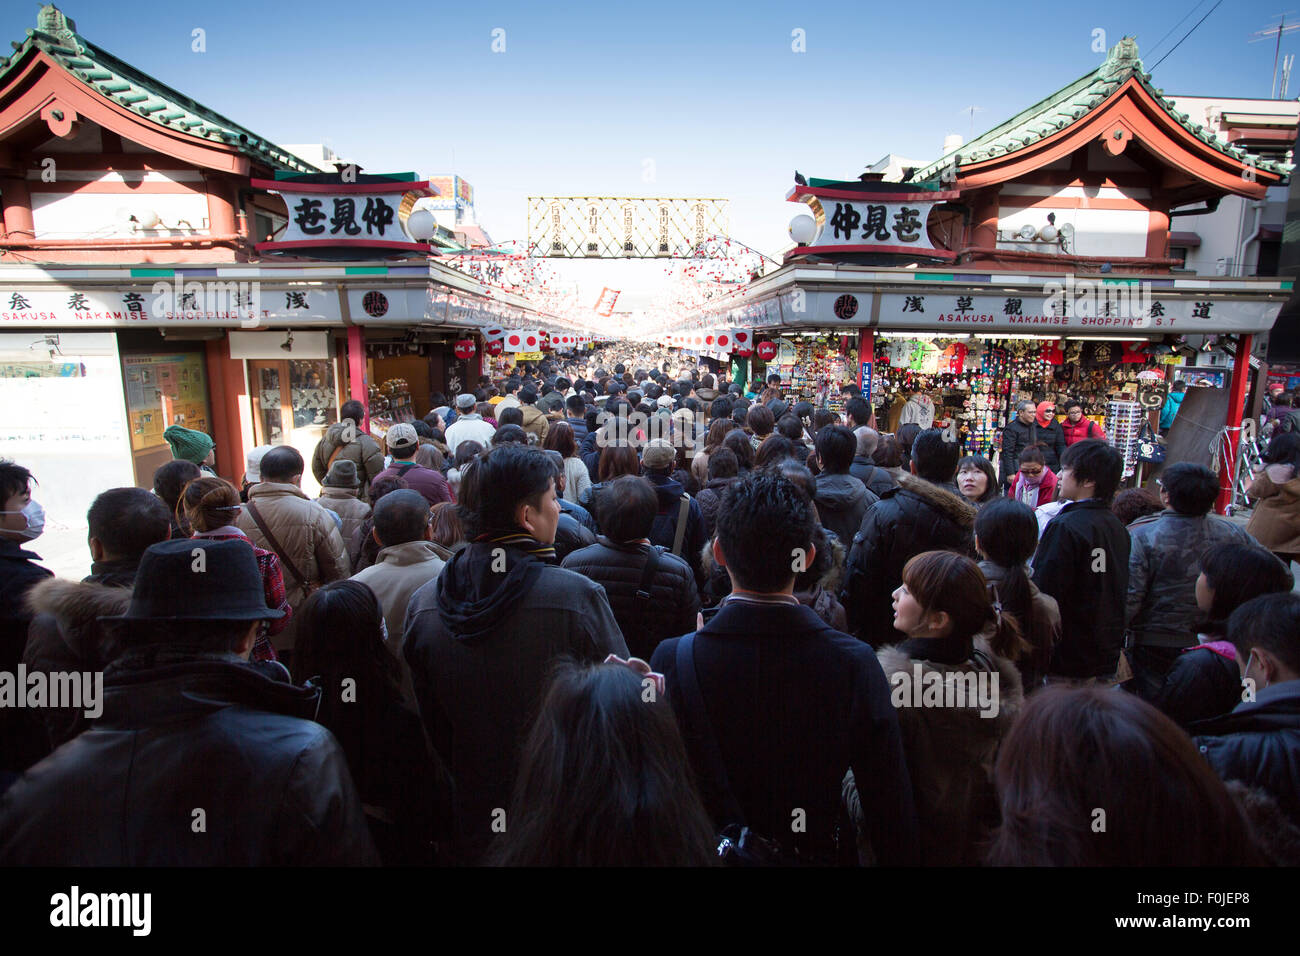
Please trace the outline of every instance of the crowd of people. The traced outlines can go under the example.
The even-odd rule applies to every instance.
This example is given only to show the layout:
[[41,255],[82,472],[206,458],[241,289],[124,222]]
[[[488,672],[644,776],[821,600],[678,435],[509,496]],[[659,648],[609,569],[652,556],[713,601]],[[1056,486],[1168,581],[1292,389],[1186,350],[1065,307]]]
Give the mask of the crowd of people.
[[[367,435],[365,406],[349,401],[308,460],[286,444],[252,450],[239,487],[202,469],[212,445],[179,433],[152,487],[104,490],[87,514],[90,575],[78,582],[54,578],[29,548],[43,528],[38,479],[18,462],[0,462],[0,598],[4,610],[0,670],[30,675],[103,674],[102,706],[0,706],[0,863],[87,865],[437,864],[444,865],[1259,865],[1300,863],[1300,606],[1289,561],[1300,553],[1300,435],[1276,434],[1251,494],[1260,500],[1248,528],[1214,513],[1218,477],[1196,463],[1167,464],[1157,492],[1121,488],[1122,457],[1072,403],[1060,423],[1051,408],[1024,402],[1004,432],[1000,468],[917,420],[879,434],[871,406],[848,384],[843,415],[786,395],[778,378],[749,388],[663,354],[602,353],[526,367],[455,396],[436,395],[427,418]],[[307,466],[324,490],[313,500],[301,488]]]

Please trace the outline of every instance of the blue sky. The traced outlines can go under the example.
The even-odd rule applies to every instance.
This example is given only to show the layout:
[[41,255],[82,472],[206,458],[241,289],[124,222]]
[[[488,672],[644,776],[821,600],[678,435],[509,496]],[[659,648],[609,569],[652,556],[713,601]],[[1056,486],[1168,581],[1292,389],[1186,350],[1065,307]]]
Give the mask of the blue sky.
[[[70,0],[62,6],[83,36],[264,136],[281,143],[326,142],[372,171],[458,172],[475,186],[479,218],[496,239],[525,237],[525,197],[535,194],[713,196],[731,199],[731,235],[769,253],[781,248],[792,209],[782,202],[795,168],[810,176],[851,177],[889,151],[918,160],[937,157],[945,134],[972,132],[964,107],[977,105],[976,134],[1094,68],[1104,56],[1091,50],[1094,29],[1104,30],[1106,45],[1134,33],[1148,70],[1215,2],[1098,2],[1053,6],[1041,2],[819,3],[486,3],[451,5],[405,2],[208,2]],[[1246,42],[1286,7],[1275,0],[1226,0],[1155,72],[1155,83],[1169,93],[1268,97],[1274,44]],[[35,23],[37,4],[5,0],[0,6],[0,40],[19,40]],[[192,52],[191,30],[206,30],[206,53]],[[795,29],[805,30],[806,53],[791,51]],[[505,52],[491,51],[495,28],[505,30]],[[1283,54],[1300,48],[1299,32],[1282,39]],[[1156,43],[1194,7],[1195,12],[1151,54]],[[653,161],[654,182],[643,180],[647,160]],[[1300,94],[1300,72],[1290,88]]]

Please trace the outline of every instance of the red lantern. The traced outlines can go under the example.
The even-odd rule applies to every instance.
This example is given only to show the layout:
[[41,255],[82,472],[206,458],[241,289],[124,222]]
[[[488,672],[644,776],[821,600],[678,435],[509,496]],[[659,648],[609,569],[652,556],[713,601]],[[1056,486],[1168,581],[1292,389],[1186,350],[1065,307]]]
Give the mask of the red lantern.
[[504,343],[502,339],[495,339],[485,343],[485,351],[491,356],[497,356],[501,355],[504,349]]
[[757,354],[760,359],[765,362],[769,362],[776,357],[778,349],[776,344],[770,341],[766,341],[758,344],[757,349]]
[[476,349],[474,341],[470,339],[461,339],[454,342],[454,353],[457,359],[466,360],[472,357],[475,353]]
[[747,358],[753,355],[752,349],[745,347],[741,348],[739,347],[734,349],[732,353],[735,357],[742,358]]

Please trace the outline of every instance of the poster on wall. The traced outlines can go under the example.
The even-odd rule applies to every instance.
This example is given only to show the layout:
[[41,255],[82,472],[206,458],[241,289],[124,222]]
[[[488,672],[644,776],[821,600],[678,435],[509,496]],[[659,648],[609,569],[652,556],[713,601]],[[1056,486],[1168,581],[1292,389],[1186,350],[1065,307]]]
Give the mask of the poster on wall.
[[163,431],[172,424],[211,434],[205,382],[204,359],[202,353],[127,355],[122,358],[132,450],[139,451],[164,445]]
[[1220,388],[1226,387],[1227,370],[1183,366],[1174,369],[1174,380],[1179,381],[1184,381],[1190,386],[1198,386]]

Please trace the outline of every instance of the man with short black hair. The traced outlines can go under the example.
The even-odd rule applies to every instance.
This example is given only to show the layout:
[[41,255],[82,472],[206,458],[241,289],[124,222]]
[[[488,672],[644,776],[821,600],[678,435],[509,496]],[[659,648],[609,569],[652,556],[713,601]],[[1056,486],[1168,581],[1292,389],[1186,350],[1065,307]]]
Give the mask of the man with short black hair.
[[893,488],[898,487],[898,483],[890,473],[875,464],[873,456],[879,443],[879,433],[870,427],[860,426],[853,431],[856,441],[856,453],[850,468],[850,474],[862,481],[868,489],[879,497]]
[[1227,637],[1234,647],[1243,682],[1242,701],[1231,712],[1215,718],[1193,723],[1189,729],[1200,752],[1224,781],[1239,781],[1272,797],[1293,825],[1300,826],[1300,597],[1292,593],[1258,596],[1236,609],[1228,620]]
[[1201,616],[1197,606],[1196,591],[1200,557],[1210,547],[1228,544],[1258,544],[1241,526],[1212,512],[1219,490],[1219,478],[1204,465],[1181,462],[1166,466],[1158,480],[1165,511],[1135,520],[1128,528],[1131,550],[1128,562],[1129,577],[1126,604],[1129,656],[1134,674],[1135,689],[1144,699],[1153,700],[1170,668],[1184,649],[1197,645],[1196,633]]
[[659,508],[655,489],[643,477],[623,476],[608,484],[607,506],[602,510],[603,535],[593,544],[570,553],[561,564],[588,577],[603,587],[631,654],[648,661],[660,640],[693,630],[700,603],[692,569],[687,562],[650,541],[650,533]]
[[872,406],[861,397],[853,397],[848,400],[845,407],[845,413],[851,429],[870,426],[874,418]]
[[1033,560],[1033,581],[1040,590],[1056,599],[1063,610],[1061,638],[1054,649],[1048,675],[1078,681],[1110,681],[1116,676],[1123,639],[1128,591],[1131,542],[1129,534],[1109,507],[1122,478],[1123,459],[1119,451],[1101,439],[1088,439],[1069,446],[1062,456],[1057,498],[1068,502],[1044,530]]
[[[27,594],[27,605],[33,614],[22,658],[29,674],[44,673],[100,672],[118,654],[119,646],[99,620],[125,612],[140,562],[149,546],[169,539],[171,515],[159,496],[138,487],[112,489],[97,495],[88,512],[88,544],[92,561],[90,574],[79,582],[50,577],[36,584]],[[39,711],[46,733],[39,755],[44,755],[88,726],[82,711],[75,708],[47,707]]]
[[399,489],[385,495],[375,504],[372,535],[380,549],[373,564],[354,575],[353,580],[368,585],[378,598],[385,618],[388,648],[401,662],[405,673],[406,665],[402,652],[405,617],[410,600],[415,591],[441,573],[445,563],[434,549],[430,507],[423,495],[414,489]]
[[477,861],[500,832],[498,808],[509,806],[520,746],[541,702],[555,662],[565,656],[596,664],[612,653],[627,657],[627,648],[603,590],[591,580],[557,566],[553,544],[559,518],[554,465],[540,449],[510,443],[493,448],[464,471],[458,504],[469,544],[454,554],[441,574],[412,595],[406,619],[404,649],[423,719],[434,747],[448,765],[457,784],[455,829],[461,860]]
[[[332,513],[307,497],[301,490],[303,458],[291,445],[277,445],[265,454],[261,463],[261,483],[249,487],[249,501],[233,522],[255,546],[277,554],[283,571],[287,600],[295,612],[311,592],[321,584],[350,577],[351,567],[339,525]],[[292,649],[297,618],[296,612],[288,627],[273,637],[277,652]]]
[[849,473],[857,445],[856,437],[846,427],[830,425],[822,428],[816,435],[816,450],[819,472],[815,480],[815,503],[823,526],[849,549],[869,506],[879,500],[879,496],[867,489],[864,483]]
[[519,394],[524,386],[522,379],[516,376],[511,376],[504,384],[502,397],[494,404],[497,412],[506,408],[520,406]]
[[903,642],[907,636],[894,628],[891,595],[902,583],[902,568],[914,555],[931,550],[950,550],[974,557],[973,529],[975,509],[956,492],[953,482],[960,454],[958,443],[946,440],[939,428],[922,431],[915,440],[909,464],[912,474],[905,476],[899,486],[884,493],[865,513],[861,527],[854,538],[846,566],[842,597],[850,631],[875,647]]
[[575,442],[581,447],[587,436],[588,432],[586,425],[586,402],[580,393],[568,397],[565,401],[566,416],[564,420],[573,430]]
[[384,455],[375,439],[363,430],[362,426],[366,416],[366,407],[359,401],[354,399],[344,403],[340,411],[340,421],[328,427],[313,452],[311,465],[313,474],[319,484],[323,482],[331,464],[339,458],[354,461],[361,481],[360,500],[369,501],[369,484],[384,468]]
[[[811,500],[790,481],[776,474],[756,474],[730,485],[719,513],[712,557],[729,575],[733,589],[713,618],[693,633],[661,642],[650,663],[664,678],[707,809],[718,827],[739,823],[780,844],[784,853],[814,863],[844,862],[849,841],[834,837],[841,824],[841,784],[850,768],[856,778],[869,843],[880,865],[905,865],[917,862],[917,823],[899,727],[884,674],[870,649],[831,627],[793,596],[797,567],[813,564],[815,516]],[[802,827],[790,827],[792,808],[799,808]]]
[[0,865],[87,866],[309,866],[378,865],[378,860],[344,753],[330,732],[315,721],[321,689],[270,679],[246,663],[262,623],[284,613],[266,606],[261,574],[253,552],[244,541],[189,539],[153,544],[142,557],[128,607],[113,619],[120,626],[124,650],[104,673],[99,716],[88,729],[37,764],[6,793],[0,808]]

